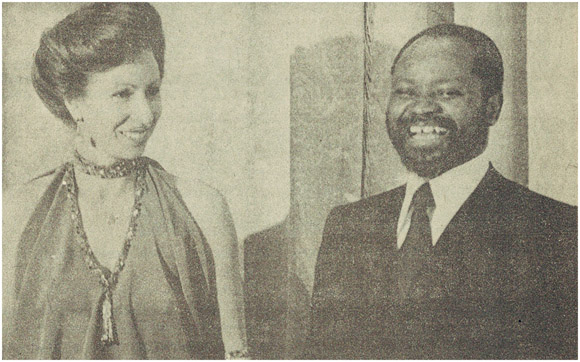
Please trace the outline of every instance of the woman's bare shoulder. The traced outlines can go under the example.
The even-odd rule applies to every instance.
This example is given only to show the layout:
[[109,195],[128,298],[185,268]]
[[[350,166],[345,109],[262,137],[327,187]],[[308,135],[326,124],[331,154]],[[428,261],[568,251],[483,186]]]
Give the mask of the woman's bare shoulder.
[[157,176],[161,178],[165,182],[178,190],[189,210],[199,223],[198,218],[221,219],[219,218],[229,217],[229,211],[227,203],[222,193],[214,187],[199,179],[177,176],[164,170],[156,161],[150,160],[152,168]]
[[212,186],[198,179],[176,178],[176,185],[182,196],[188,208],[212,247],[216,247],[228,245],[237,245],[237,238],[233,221],[227,202],[222,193]]
[[229,212],[226,200],[222,193],[214,187],[201,180],[181,177],[176,177],[175,179],[177,187],[189,207],[191,212],[200,212],[201,210],[208,209],[207,212],[218,213]]
[[199,225],[211,249],[215,263],[216,283],[221,320],[222,335],[226,352],[244,350],[247,346],[245,330],[245,319],[244,314],[242,277],[236,231],[225,197],[215,188],[200,180],[194,179],[176,179],[176,184],[188,208]]

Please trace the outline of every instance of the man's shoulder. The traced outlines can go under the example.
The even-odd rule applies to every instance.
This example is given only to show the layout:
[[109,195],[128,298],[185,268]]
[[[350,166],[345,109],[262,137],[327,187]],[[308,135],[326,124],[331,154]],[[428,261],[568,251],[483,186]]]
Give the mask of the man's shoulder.
[[405,191],[405,186],[403,185],[391,190],[367,197],[354,202],[349,203],[336,206],[331,210],[330,214],[356,217],[382,210],[388,209],[395,206],[394,204],[402,202]]
[[536,192],[524,187],[523,193],[527,196],[523,198],[528,202],[530,206],[544,210],[546,212],[555,214],[559,215],[576,214],[578,208],[576,206],[559,201],[554,199],[550,197]]
[[534,191],[518,183],[501,176],[500,186],[495,189],[498,193],[499,198],[507,209],[511,209],[513,213],[520,215],[520,217],[532,217],[539,221],[549,219],[558,219],[564,221],[569,221],[576,224],[578,210],[577,206],[570,205]]
[[401,186],[394,189],[353,202],[334,207],[330,212],[327,218],[325,229],[327,231],[337,231],[343,233],[361,231],[370,232],[377,227],[381,226],[386,223],[396,222],[405,193],[405,187]]
[[542,228],[553,232],[557,231],[560,233],[577,233],[578,221],[578,210],[577,206],[570,205],[553,199],[547,196],[535,192],[524,187],[524,197],[521,198],[527,204],[522,206],[522,210],[526,211],[528,217],[536,221]]

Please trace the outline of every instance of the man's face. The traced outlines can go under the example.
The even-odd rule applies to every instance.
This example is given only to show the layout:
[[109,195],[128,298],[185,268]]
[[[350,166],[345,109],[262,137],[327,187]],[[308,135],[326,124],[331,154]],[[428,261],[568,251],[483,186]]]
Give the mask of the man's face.
[[433,178],[481,154],[486,147],[489,125],[494,123],[486,113],[487,102],[482,97],[482,81],[472,73],[473,51],[470,45],[458,39],[422,37],[405,50],[395,67],[392,80],[392,88],[386,114],[387,129],[392,142],[406,167],[423,177]]

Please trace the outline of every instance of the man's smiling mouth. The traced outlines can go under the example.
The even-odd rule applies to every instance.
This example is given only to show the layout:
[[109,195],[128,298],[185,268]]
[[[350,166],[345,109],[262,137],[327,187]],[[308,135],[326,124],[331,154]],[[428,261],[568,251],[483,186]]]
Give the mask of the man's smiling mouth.
[[409,131],[409,133],[411,137],[418,136],[424,137],[432,135],[441,136],[442,136],[446,135],[449,131],[447,128],[436,126],[410,126]]
[[408,128],[407,137],[407,141],[410,146],[414,147],[425,148],[436,147],[442,144],[446,138],[450,135],[450,130],[447,128],[439,126],[425,125],[413,125]]

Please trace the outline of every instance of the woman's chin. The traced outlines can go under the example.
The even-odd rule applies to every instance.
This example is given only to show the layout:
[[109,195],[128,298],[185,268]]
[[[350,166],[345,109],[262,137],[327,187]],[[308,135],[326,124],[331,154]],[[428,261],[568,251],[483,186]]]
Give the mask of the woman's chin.
[[124,152],[120,152],[116,155],[113,156],[117,159],[134,159],[142,156],[144,152],[145,148],[145,144],[143,146],[133,150],[128,150]]
[[104,166],[111,165],[120,160],[133,159],[137,158],[142,156],[144,152],[144,147],[138,149],[124,150],[120,150],[117,152],[100,152],[97,150],[93,150],[88,152],[81,150],[77,149],[77,152],[84,158],[98,165]]
[[105,148],[107,154],[111,157],[117,159],[132,159],[137,158],[142,156],[146,148],[147,140],[143,142],[124,142],[115,144]]

